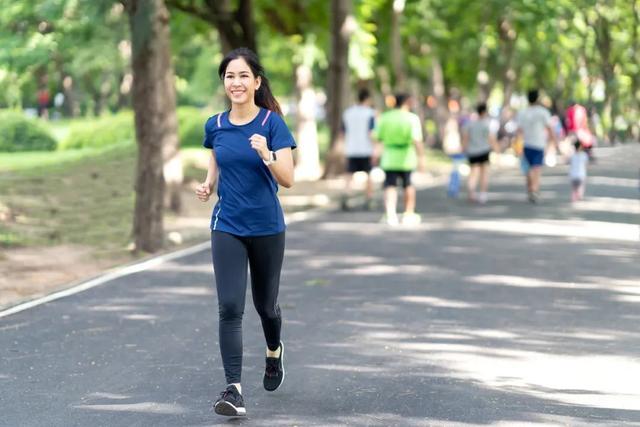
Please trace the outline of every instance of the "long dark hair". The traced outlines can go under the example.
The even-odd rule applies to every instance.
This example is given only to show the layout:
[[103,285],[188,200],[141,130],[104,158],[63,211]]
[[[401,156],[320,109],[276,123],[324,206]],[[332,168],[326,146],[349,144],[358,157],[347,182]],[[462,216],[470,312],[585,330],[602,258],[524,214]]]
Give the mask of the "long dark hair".
[[278,102],[272,94],[264,69],[260,63],[257,55],[250,49],[243,47],[229,52],[221,62],[218,70],[218,74],[223,81],[228,64],[233,60],[241,58],[247,63],[255,77],[261,76],[261,83],[254,95],[254,103],[259,106],[275,112],[282,115],[282,111]]

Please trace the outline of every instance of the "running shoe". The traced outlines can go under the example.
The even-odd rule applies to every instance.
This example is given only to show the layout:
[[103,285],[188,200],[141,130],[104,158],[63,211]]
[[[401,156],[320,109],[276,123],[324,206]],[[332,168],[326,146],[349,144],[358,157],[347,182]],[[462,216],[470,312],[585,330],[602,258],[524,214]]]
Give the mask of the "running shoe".
[[282,342],[280,342],[280,354],[278,358],[272,357],[266,357],[266,363],[263,381],[264,388],[268,391],[275,391],[283,382],[285,376],[284,363],[283,365],[284,357],[284,347]]
[[214,409],[216,414],[227,416],[246,416],[246,410],[242,396],[235,385],[229,385],[220,395],[219,399],[215,402]]

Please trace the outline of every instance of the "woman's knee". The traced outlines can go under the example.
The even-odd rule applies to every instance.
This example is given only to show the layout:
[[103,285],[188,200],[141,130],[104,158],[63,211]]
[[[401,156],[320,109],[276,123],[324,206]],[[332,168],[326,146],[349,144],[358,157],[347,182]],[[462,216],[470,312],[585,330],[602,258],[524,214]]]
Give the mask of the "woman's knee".
[[219,318],[222,320],[226,320],[241,319],[243,315],[244,310],[241,304],[231,301],[226,302],[222,301],[224,302],[219,302],[218,306],[219,310]]

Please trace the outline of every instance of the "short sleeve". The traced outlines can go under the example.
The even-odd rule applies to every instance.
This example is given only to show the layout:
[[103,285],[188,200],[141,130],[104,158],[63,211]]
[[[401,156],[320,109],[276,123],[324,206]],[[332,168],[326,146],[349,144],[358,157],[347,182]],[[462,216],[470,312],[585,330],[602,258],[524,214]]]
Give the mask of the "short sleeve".
[[209,149],[213,149],[213,134],[215,122],[217,115],[216,115],[209,118],[205,124],[204,129],[204,135],[203,146]]
[[413,114],[412,115],[412,140],[415,141],[422,141],[423,139],[422,130],[419,117],[417,115]]
[[286,124],[280,115],[273,113],[272,112],[270,122],[270,141],[268,141],[271,150],[274,151],[289,147],[292,149],[296,149],[296,143],[291,133]]
[[549,111],[546,108],[542,111],[544,111],[544,115],[545,123],[547,126],[553,126],[552,119],[552,117]]

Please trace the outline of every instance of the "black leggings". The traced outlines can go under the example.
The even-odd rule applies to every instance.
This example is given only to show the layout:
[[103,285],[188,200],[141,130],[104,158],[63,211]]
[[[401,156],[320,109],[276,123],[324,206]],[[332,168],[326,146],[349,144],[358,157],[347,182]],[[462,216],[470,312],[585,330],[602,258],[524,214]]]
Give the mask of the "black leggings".
[[247,265],[250,266],[253,302],[261,320],[268,348],[273,351],[280,346],[281,317],[280,309],[277,303],[280,276],[284,253],[285,239],[285,232],[274,235],[255,237],[242,237],[214,230],[211,235],[213,265],[215,274],[219,308],[219,333],[220,347],[227,383],[240,383],[241,377],[243,349],[242,344],[242,319],[244,311],[247,279]]

